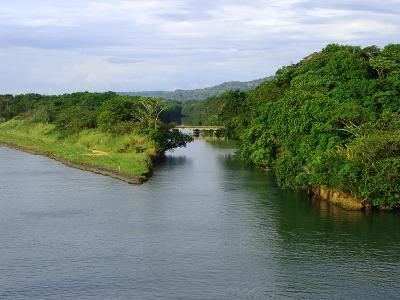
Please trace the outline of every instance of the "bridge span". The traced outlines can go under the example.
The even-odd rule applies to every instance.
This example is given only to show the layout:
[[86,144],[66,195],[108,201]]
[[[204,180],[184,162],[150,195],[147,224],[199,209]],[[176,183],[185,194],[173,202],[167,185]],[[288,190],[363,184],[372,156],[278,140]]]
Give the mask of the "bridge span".
[[212,126],[194,125],[177,125],[173,128],[179,129],[192,130],[198,129],[199,130],[221,130],[225,127],[221,126]]
[[223,126],[213,126],[193,125],[177,125],[173,128],[179,130],[186,130],[191,132],[193,136],[199,136],[201,131],[212,131],[213,135],[217,136],[224,128]]

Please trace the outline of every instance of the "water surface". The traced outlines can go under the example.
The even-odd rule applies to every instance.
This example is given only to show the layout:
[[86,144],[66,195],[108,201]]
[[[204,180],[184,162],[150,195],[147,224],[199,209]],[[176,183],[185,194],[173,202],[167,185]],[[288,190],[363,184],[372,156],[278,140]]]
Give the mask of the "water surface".
[[0,299],[264,299],[269,298],[360,299],[397,298],[400,294],[400,216],[395,213],[370,213],[348,212],[308,198],[306,194],[279,190],[270,174],[243,166],[233,155],[234,149],[228,144],[221,142],[210,143],[200,140],[170,154],[165,163],[158,167],[150,181],[142,186],[132,186],[114,179],[70,168],[52,160],[0,147]]

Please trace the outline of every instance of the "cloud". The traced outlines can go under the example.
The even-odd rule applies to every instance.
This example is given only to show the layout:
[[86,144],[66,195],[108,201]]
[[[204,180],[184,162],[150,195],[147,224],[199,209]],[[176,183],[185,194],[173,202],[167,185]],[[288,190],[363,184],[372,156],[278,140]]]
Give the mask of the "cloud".
[[392,0],[381,1],[337,0],[332,1],[312,0],[255,0],[247,2],[235,0],[72,0],[68,1],[54,0],[3,0],[0,4],[0,55],[0,93],[36,91],[46,93],[59,93],[84,89],[96,91],[111,90],[129,91],[133,90],[186,88],[203,86],[229,80],[248,80],[273,74],[280,67],[318,50],[328,43],[342,43],[360,45],[376,44],[382,46],[390,42],[399,42],[400,30],[400,1]]

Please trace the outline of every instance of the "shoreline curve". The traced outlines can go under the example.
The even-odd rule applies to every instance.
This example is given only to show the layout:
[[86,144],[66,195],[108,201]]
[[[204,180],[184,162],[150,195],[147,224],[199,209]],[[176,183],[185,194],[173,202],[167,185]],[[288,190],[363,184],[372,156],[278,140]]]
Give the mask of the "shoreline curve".
[[73,162],[59,156],[39,150],[21,146],[8,142],[0,141],[0,148],[1,146],[5,147],[30,154],[44,156],[59,162],[67,166],[84,171],[91,172],[97,174],[114,178],[127,183],[136,185],[140,185],[147,181],[151,175],[151,172],[146,173],[139,175],[131,175],[125,174],[109,168],[91,165],[84,163]]

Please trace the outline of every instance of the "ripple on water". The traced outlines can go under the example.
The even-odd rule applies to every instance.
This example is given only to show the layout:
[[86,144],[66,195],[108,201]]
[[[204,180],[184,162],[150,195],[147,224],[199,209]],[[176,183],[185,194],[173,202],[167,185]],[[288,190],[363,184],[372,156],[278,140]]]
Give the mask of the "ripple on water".
[[233,154],[233,149],[221,144],[198,141],[167,156],[167,160],[155,169],[153,179],[141,186],[132,186],[110,178],[73,169],[43,157],[30,155],[0,147],[0,275],[0,299],[262,299],[271,298],[362,299],[397,298],[400,292],[400,219],[398,214],[346,212],[322,202],[310,199],[303,193],[279,190],[271,174],[243,166]]

